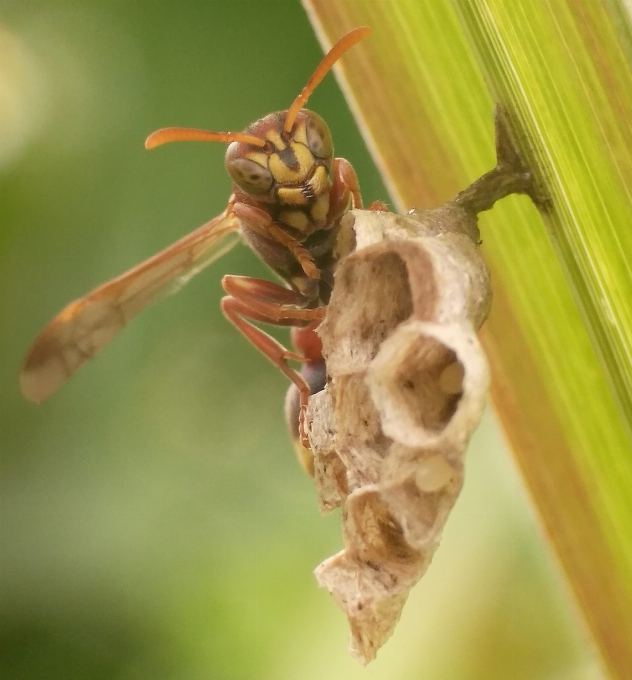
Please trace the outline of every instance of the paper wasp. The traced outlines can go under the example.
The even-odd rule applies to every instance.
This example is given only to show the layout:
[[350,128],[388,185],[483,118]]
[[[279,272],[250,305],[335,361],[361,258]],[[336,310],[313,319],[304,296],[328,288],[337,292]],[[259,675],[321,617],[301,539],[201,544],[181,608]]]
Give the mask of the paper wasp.
[[[128,321],[159,294],[175,290],[238,241],[237,235],[285,282],[286,286],[249,277],[225,275],[221,283],[226,294],[220,306],[227,319],[256,347],[291,380],[295,388],[288,395],[286,411],[298,426],[301,443],[307,444],[302,422],[309,394],[324,385],[324,371],[319,340],[314,330],[323,316],[329,298],[336,263],[345,252],[341,245],[340,220],[349,209],[362,207],[355,171],[347,160],[333,157],[333,145],[327,125],[317,114],[302,108],[317,85],[342,55],[371,32],[365,26],[349,32],[334,45],[315,70],[305,87],[287,110],[269,114],[247,127],[242,133],[220,133],[184,128],[163,128],[151,134],[144,145],[149,149],[171,141],[216,141],[229,142],[224,164],[234,184],[226,209],[215,218],[151,258],[66,306],[42,331],[29,350],[20,375],[21,392],[29,399],[39,403],[51,395],[80,367],[120,331]],[[296,351],[289,351],[251,321],[290,327]],[[288,365],[288,360],[304,363],[300,373]]]

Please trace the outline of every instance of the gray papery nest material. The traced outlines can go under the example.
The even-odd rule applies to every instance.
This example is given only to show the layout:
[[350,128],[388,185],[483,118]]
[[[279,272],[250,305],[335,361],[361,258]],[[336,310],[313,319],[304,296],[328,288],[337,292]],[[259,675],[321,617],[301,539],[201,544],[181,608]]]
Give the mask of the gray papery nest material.
[[498,112],[496,116],[497,166],[445,205],[433,210],[415,210],[406,215],[358,210],[348,213],[342,227],[354,233],[356,248],[337,268],[332,296],[320,330],[328,378],[325,389],[311,397],[308,412],[309,438],[314,458],[314,478],[321,512],[341,507],[344,549],[318,566],[315,571],[318,584],[328,589],[348,618],[351,631],[350,651],[360,662],[369,662],[394,630],[409,591],[426,570],[439,543],[443,526],[463,484],[463,461],[467,444],[482,415],[489,381],[488,365],[476,334],[488,315],[491,302],[490,273],[480,254],[476,213],[490,208],[496,200],[510,193],[531,193],[530,177],[520,162]]

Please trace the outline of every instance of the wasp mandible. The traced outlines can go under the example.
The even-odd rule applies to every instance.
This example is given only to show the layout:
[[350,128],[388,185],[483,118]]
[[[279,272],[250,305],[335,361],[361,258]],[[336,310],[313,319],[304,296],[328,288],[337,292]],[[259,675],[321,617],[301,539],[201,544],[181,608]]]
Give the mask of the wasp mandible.
[[[220,301],[223,314],[243,335],[292,381],[295,388],[288,396],[286,410],[296,419],[301,442],[307,446],[303,420],[308,398],[324,380],[320,342],[314,330],[323,317],[329,299],[336,263],[350,249],[340,236],[340,220],[349,209],[362,207],[355,170],[347,160],[333,157],[333,145],[328,127],[320,116],[302,107],[334,63],[348,50],[371,32],[366,26],[348,32],[327,53],[289,109],[264,116],[240,133],[226,132],[221,133],[185,128],[163,128],[149,135],[144,145],[149,149],[173,141],[214,141],[229,142],[224,163],[234,186],[226,208],[220,215],[144,262],[66,306],[41,332],[28,352],[20,376],[21,391],[29,399],[39,403],[51,395],[156,296],[176,289],[235,244],[241,238],[283,280],[285,286],[251,277],[224,275],[222,285],[227,295]],[[288,350],[252,322],[291,327],[296,352]],[[301,374],[287,363],[297,361],[306,366]]]

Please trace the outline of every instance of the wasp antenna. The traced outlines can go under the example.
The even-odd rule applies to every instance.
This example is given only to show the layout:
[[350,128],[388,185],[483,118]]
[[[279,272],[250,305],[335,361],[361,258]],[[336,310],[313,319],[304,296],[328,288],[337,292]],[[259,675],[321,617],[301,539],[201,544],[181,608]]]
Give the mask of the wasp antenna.
[[303,89],[288,109],[283,128],[283,132],[290,132],[298,113],[307,101],[309,97],[320,82],[334,64],[344,53],[361,40],[368,36],[371,32],[370,28],[365,26],[354,29],[345,35],[332,47],[319,64]]
[[214,132],[189,128],[170,127],[157,130],[148,136],[145,142],[145,149],[151,149],[169,142],[182,141],[217,141],[229,143],[234,141],[249,144],[263,148],[266,144],[265,141],[253,135],[243,133],[227,132]]

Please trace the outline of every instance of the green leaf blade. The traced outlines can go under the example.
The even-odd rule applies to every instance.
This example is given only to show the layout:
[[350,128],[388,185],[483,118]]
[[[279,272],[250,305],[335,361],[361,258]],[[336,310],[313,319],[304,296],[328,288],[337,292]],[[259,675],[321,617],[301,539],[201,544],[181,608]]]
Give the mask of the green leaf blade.
[[629,30],[620,20],[624,11],[613,2],[608,6],[588,0],[549,1],[455,0],[453,4],[404,0],[399,2],[335,3],[313,0],[306,3],[322,39],[328,44],[355,25],[373,26],[373,36],[345,58],[343,82],[399,209],[440,204],[494,165],[491,114],[494,101],[502,101],[515,119],[519,147],[550,196],[553,208],[543,222],[527,198],[509,198],[481,217],[484,250],[494,278],[494,305],[482,336],[493,368],[492,399],[549,538],[612,677],[625,678],[632,667],[632,381],[632,195],[632,129],[632,81]]

